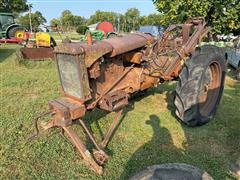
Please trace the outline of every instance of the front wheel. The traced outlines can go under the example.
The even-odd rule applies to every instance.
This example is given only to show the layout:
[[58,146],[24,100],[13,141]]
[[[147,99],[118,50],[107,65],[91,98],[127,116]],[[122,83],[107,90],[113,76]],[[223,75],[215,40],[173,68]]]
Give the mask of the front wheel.
[[195,126],[202,125],[210,121],[215,113],[218,105],[220,101],[224,87],[225,71],[226,67],[226,63],[224,55],[219,47],[212,46],[207,45],[200,48],[198,50],[189,60],[187,60],[179,76],[179,80],[177,85],[175,98],[174,103],[176,107],[176,114],[182,122],[190,126]]

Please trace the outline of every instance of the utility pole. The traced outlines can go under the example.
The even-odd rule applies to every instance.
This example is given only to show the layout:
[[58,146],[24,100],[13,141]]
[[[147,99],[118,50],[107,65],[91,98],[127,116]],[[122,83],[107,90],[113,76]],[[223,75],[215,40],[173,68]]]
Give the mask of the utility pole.
[[32,33],[32,26],[31,13],[31,4],[28,4],[29,10],[29,17],[30,29],[30,33]]

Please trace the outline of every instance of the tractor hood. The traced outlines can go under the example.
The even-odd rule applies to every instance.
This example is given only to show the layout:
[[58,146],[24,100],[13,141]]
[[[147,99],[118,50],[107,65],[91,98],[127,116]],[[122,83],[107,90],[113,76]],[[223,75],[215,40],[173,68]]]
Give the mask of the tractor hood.
[[86,67],[90,67],[95,61],[104,55],[112,51],[112,49],[111,45],[102,41],[97,41],[92,44],[94,45],[89,45],[85,43],[64,43],[56,47],[54,51],[57,54],[64,54],[79,55],[83,55],[84,53],[85,57],[84,56]]
[[91,45],[86,44],[88,43],[82,43],[84,42],[79,43],[73,42],[75,43],[64,43],[56,47],[54,52],[57,54],[65,54],[80,55],[84,55],[84,56],[86,67],[90,67],[96,60],[105,55],[111,57],[113,57],[123,53],[128,52],[135,49],[144,47],[154,41],[154,39],[151,35],[147,34],[139,33],[132,33],[130,34],[123,34],[113,38],[107,39],[100,41],[96,41]]

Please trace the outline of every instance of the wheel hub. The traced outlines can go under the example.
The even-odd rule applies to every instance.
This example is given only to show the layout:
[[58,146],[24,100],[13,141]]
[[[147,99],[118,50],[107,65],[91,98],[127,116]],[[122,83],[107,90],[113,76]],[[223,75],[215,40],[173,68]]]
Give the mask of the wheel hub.
[[198,97],[200,109],[200,114],[203,116],[207,116],[210,114],[214,107],[217,101],[220,89],[221,75],[221,68],[218,62],[214,61],[209,65],[207,70],[203,78],[201,87],[199,93],[199,97]]
[[24,32],[22,31],[18,31],[15,33],[15,37],[18,38],[22,39],[24,35]]

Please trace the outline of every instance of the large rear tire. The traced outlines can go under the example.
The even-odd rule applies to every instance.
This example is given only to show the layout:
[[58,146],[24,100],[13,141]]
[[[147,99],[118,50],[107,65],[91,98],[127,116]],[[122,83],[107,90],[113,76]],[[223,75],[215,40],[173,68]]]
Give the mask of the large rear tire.
[[226,67],[226,63],[224,55],[221,49],[214,46],[207,45],[198,49],[194,55],[188,60],[186,62],[179,76],[179,80],[177,85],[176,92],[174,103],[176,107],[176,114],[180,120],[189,126],[197,126],[202,125],[210,121],[215,113],[218,105],[220,101],[224,87],[225,71]]
[[8,38],[18,38],[23,39],[24,37],[25,28],[18,26],[14,26],[16,27],[12,27],[12,28],[8,30],[7,35]]

